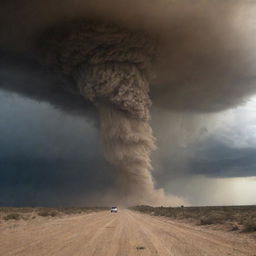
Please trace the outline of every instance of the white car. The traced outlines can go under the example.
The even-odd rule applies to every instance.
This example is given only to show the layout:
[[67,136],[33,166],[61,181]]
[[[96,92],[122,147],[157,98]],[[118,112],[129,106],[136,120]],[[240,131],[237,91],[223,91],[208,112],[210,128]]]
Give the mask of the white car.
[[117,207],[111,207],[111,213],[114,213],[112,212],[117,213],[118,211]]

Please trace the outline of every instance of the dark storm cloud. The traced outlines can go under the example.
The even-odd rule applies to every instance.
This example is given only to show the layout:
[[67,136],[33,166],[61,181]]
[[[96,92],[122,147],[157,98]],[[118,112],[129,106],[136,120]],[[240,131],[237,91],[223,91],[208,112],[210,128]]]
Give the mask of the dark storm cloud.
[[[190,2],[181,0],[173,1],[169,0],[149,1],[143,0],[117,1],[113,0],[93,1],[75,1],[67,0],[61,1],[57,0],[45,1],[12,0],[2,3],[0,13],[1,20],[0,25],[0,47],[35,57],[35,46],[39,37],[44,41],[40,36],[45,30],[54,25],[76,19],[92,19],[109,21],[132,30],[143,30],[157,39],[159,46],[159,52],[155,64],[156,79],[152,85],[151,92],[153,103],[165,109],[181,111],[188,111],[213,112],[232,107],[240,103],[256,91],[255,84],[255,31],[254,27],[255,17],[254,12],[256,4],[252,1],[205,1],[199,0]],[[31,89],[18,85],[11,87],[13,91],[24,92]],[[57,88],[53,85],[44,89],[50,93]],[[66,92],[75,89],[72,86],[66,90],[62,88]],[[46,97],[50,101],[54,100],[51,96]],[[65,106],[58,101],[59,105]]]
[[215,138],[206,139],[200,143],[192,144],[185,148],[177,148],[173,153],[162,155],[161,160],[161,164],[155,175],[159,184],[167,184],[170,180],[182,177],[200,175],[211,178],[222,178],[247,177],[256,176],[256,148],[251,147],[237,148],[231,147]]
[[90,199],[96,193],[105,193],[114,186],[114,174],[109,165],[104,159],[101,153],[99,140],[97,132],[92,123],[85,118],[72,117],[62,113],[48,105],[26,99],[4,92],[0,92],[0,100],[1,104],[0,117],[0,205],[67,205],[79,205],[94,204]]
[[195,153],[193,158],[190,162],[190,174],[201,174],[206,176],[215,177],[237,177],[256,176],[256,148],[249,147],[247,148],[233,148],[219,141],[215,140],[210,140],[194,149]]
[[16,55],[10,52],[4,51],[0,51],[0,89],[8,91],[14,91],[22,95],[39,101],[50,102],[55,107],[76,115],[85,115],[94,119],[95,119],[94,110],[90,102],[86,101],[73,87],[74,87],[73,81],[71,81],[49,71],[44,68],[36,61],[25,55]]
[[10,206],[19,205],[33,205],[38,206],[42,205],[49,206],[72,206],[93,204],[89,199],[95,192],[104,193],[114,185],[112,172],[107,163],[99,156],[85,159],[79,162],[60,158],[55,159],[49,158],[37,158],[32,156],[28,158],[21,156],[5,157],[0,159],[0,205]]

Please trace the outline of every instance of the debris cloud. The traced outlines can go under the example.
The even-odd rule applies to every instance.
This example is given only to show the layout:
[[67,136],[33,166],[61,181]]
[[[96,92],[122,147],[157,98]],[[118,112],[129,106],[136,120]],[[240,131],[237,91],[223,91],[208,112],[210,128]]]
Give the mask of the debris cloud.
[[152,151],[156,148],[155,141],[149,122],[151,101],[149,97],[149,82],[152,76],[151,64],[155,54],[154,40],[141,32],[132,32],[111,24],[88,21],[79,21],[63,28],[62,34],[60,28],[55,29],[45,35],[45,39],[42,50],[45,61],[51,66],[58,69],[75,80],[81,94],[94,103],[99,113],[102,138],[106,158],[116,169],[121,196],[122,200],[129,204],[142,203],[154,204],[164,200],[164,195],[161,190],[157,191],[154,188],[154,183],[150,172],[152,169],[150,156]]

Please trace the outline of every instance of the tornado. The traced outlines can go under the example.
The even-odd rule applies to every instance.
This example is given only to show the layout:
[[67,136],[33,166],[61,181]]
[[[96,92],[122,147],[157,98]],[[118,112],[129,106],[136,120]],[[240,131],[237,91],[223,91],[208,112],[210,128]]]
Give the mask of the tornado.
[[127,29],[111,24],[88,21],[81,21],[52,29],[46,32],[42,41],[41,56],[46,63],[73,79],[82,96],[92,102],[98,110],[100,122],[100,131],[104,148],[104,154],[107,161],[115,168],[117,175],[118,196],[122,203],[127,205],[140,204],[155,204],[165,200],[163,191],[154,189],[154,182],[151,174],[152,168],[150,154],[156,149],[155,140],[150,123],[150,111],[151,101],[149,95],[149,83],[153,76],[151,66],[156,54],[155,41],[140,31],[132,32]]

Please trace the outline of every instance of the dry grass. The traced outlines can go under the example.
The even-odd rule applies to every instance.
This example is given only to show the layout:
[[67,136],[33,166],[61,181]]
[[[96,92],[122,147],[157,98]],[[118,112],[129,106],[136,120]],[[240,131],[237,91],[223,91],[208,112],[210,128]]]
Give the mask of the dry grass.
[[256,217],[254,216],[255,217],[250,217],[245,220],[244,223],[244,231],[249,232],[255,232],[256,230]]
[[226,229],[231,231],[256,232],[256,206],[226,206],[204,207],[162,207],[140,206],[136,206],[131,209],[152,215],[169,217],[170,218],[182,220],[187,220],[196,224],[201,225],[220,225]]
[[7,221],[8,220],[17,220],[21,219],[21,215],[17,213],[11,213],[7,215],[2,218]]
[[38,207],[0,207],[0,220],[8,221],[11,220],[25,220],[34,219],[38,217],[60,217],[65,215],[78,214],[83,214],[87,213],[100,211],[108,209],[110,208],[105,207],[66,207],[58,208]]

